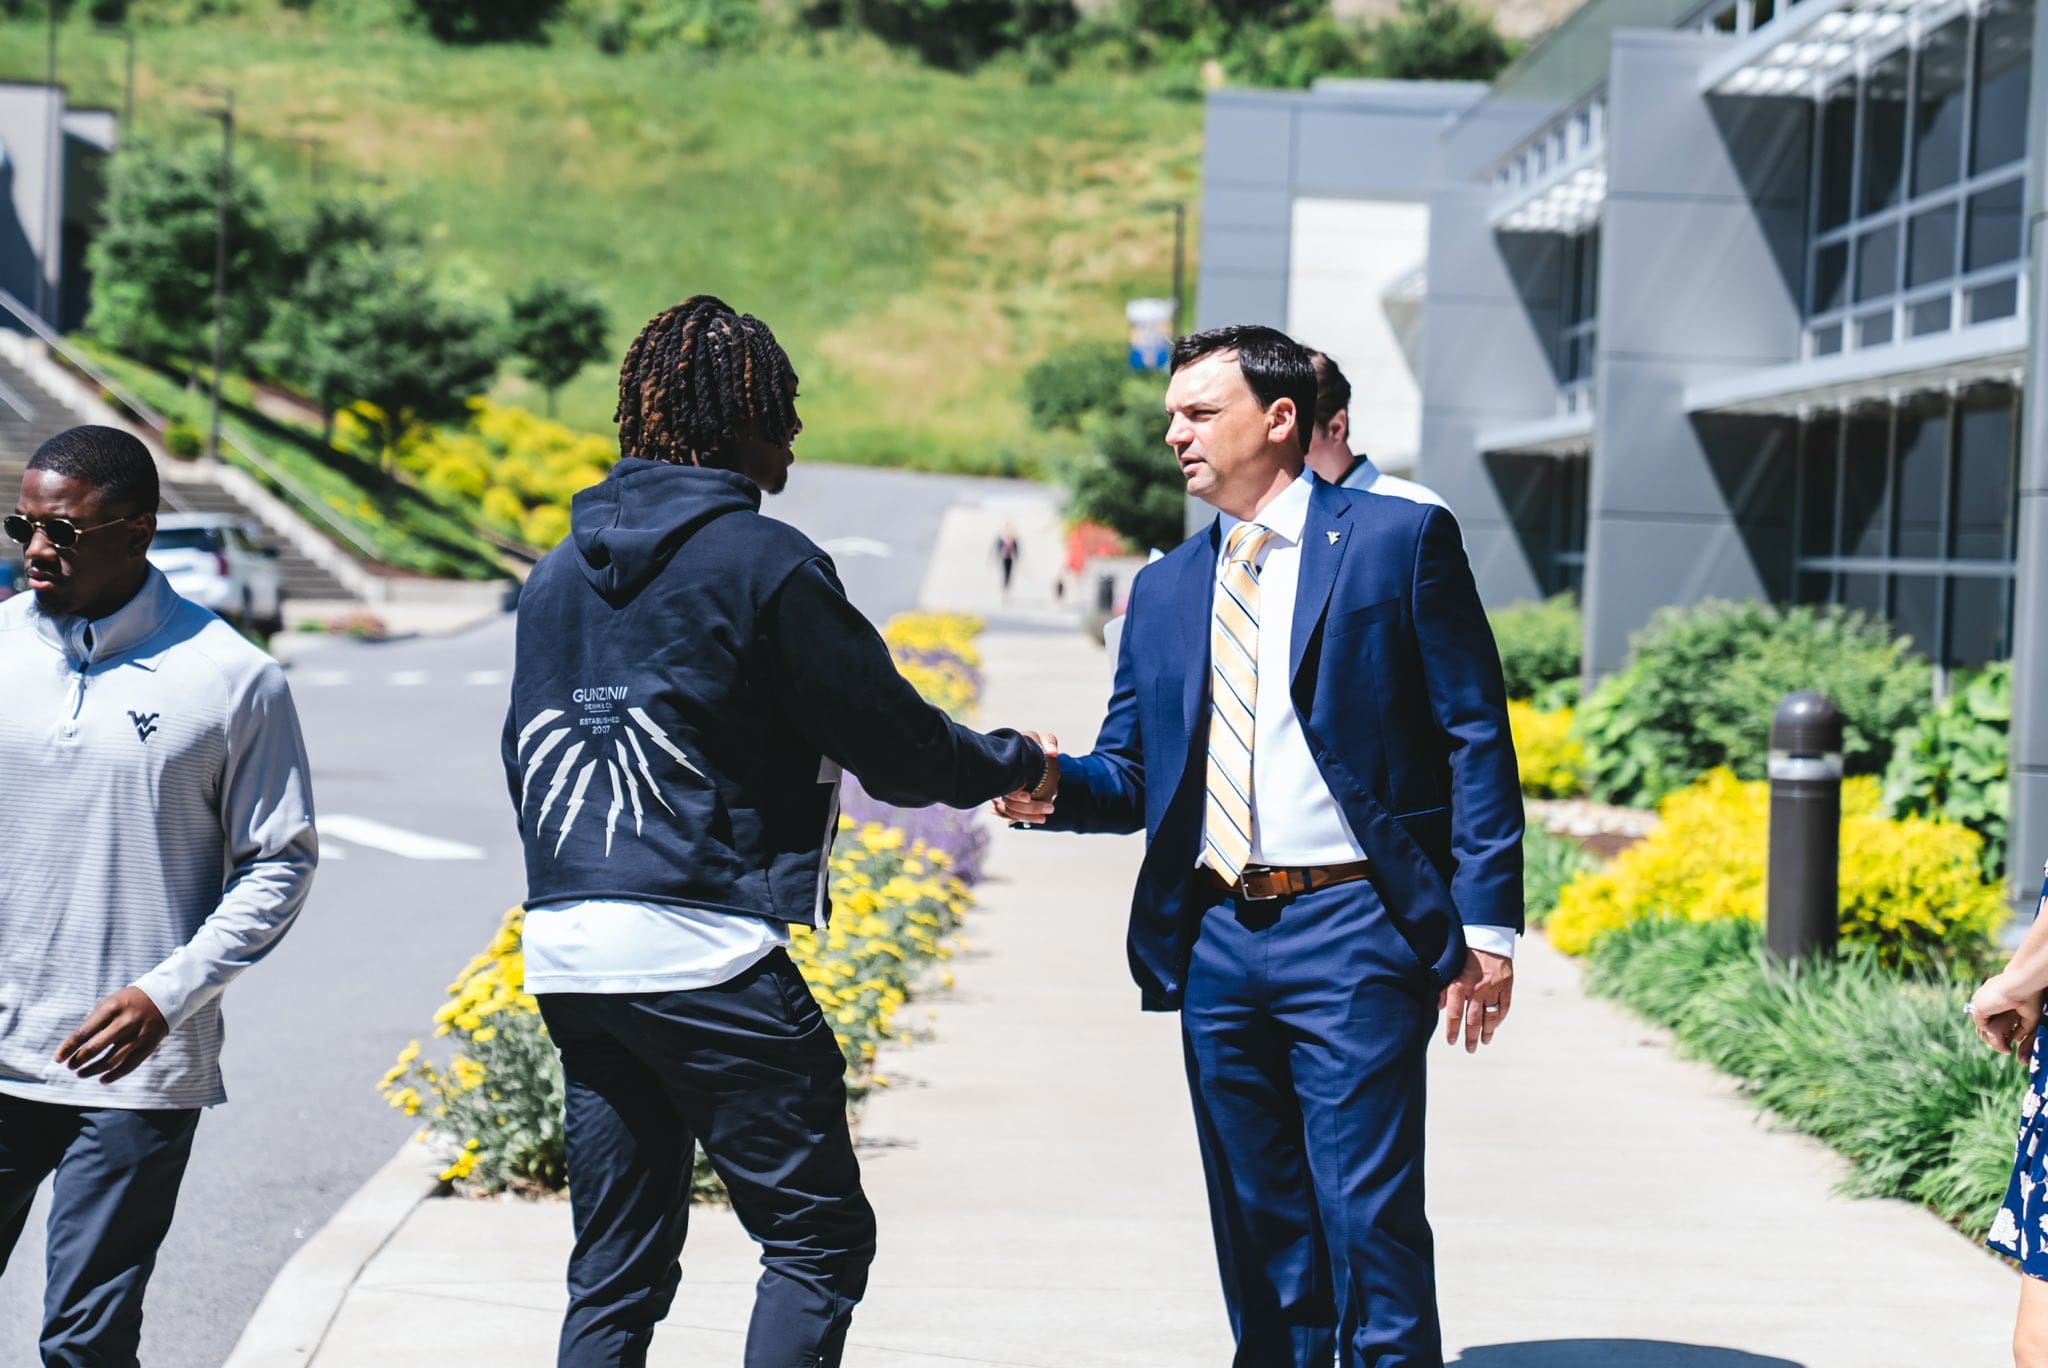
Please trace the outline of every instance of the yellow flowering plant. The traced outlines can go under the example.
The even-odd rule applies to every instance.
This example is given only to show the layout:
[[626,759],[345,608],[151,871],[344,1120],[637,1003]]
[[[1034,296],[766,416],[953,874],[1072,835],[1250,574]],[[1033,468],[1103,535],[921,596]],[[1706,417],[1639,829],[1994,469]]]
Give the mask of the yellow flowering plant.
[[[1554,944],[1571,954],[1583,954],[1599,936],[1650,915],[1700,922],[1736,916],[1760,922],[1764,913],[1769,822],[1768,784],[1742,781],[1726,768],[1713,770],[1660,804],[1661,826],[1645,840],[1623,851],[1606,868],[1582,875],[1566,886],[1546,927]],[[1886,964],[1915,967],[1974,960],[1984,954],[2008,913],[1998,888],[1982,881],[1978,868],[1979,836],[1960,825],[1914,817],[1896,820],[1883,817],[1878,782],[1865,775],[1844,782],[1840,872],[1840,936],[1845,944],[1870,944]]]
[[[477,398],[470,401],[471,419],[461,428],[418,428],[406,435],[395,454],[396,465],[422,487],[500,533],[548,550],[567,535],[569,506],[574,494],[602,480],[619,458],[615,443],[515,407]],[[376,410],[358,404],[337,414],[335,442],[343,450],[369,455],[378,449]]]
[[408,1044],[379,1083],[387,1104],[423,1121],[423,1134],[450,1160],[440,1177],[488,1192],[512,1188],[557,1191],[567,1182],[562,1122],[563,1085],[559,1061],[539,1017],[537,1001],[524,990],[521,945],[523,909],[507,912],[489,946],[474,958],[448,990],[448,997],[435,1015],[435,1036],[454,1040],[455,1050],[445,1067],[424,1056],[419,1041]]
[[1520,773],[1522,793],[1536,798],[1570,798],[1583,791],[1584,751],[1573,731],[1574,712],[1569,708],[1546,711],[1525,700],[1510,700],[1506,706]]

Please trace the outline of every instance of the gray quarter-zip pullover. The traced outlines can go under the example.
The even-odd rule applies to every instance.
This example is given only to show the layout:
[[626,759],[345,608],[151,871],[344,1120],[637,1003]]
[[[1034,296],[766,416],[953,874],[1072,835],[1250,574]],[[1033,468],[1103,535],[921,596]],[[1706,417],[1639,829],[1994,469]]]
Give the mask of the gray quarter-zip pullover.
[[[317,859],[308,760],[282,669],[213,614],[177,596],[154,568],[137,598],[102,620],[49,616],[25,593],[0,604],[0,872],[0,1094],[73,1106],[141,1109],[209,1107],[225,1100],[219,1069],[222,989],[280,940],[306,897]],[[53,1059],[58,1047],[104,996],[132,984],[150,996],[171,1028],[168,1038],[134,1073],[112,1085],[79,1077]]]

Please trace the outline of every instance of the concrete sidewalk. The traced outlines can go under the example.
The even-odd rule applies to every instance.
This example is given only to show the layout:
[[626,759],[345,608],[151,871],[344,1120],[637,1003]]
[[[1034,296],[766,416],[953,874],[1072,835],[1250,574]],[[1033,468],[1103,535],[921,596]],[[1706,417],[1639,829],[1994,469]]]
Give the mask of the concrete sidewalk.
[[[1916,1207],[1832,1197],[1842,1166],[1818,1144],[1768,1130],[1715,1074],[1672,1058],[1654,1030],[1578,992],[1576,968],[1538,941],[1524,942],[1515,1020],[1478,1058],[1438,1048],[1432,1063],[1431,1177],[1449,1355],[1466,1368],[1858,1368],[2005,1363],[2015,1277]],[[881,1223],[881,1250],[846,1360],[854,1368],[936,1368],[945,1364],[1209,1368],[1230,1358],[1173,1018],[1140,1015],[1123,965],[1122,924],[1139,841],[1001,831],[953,993],[933,998],[935,1038],[884,1056],[891,1088],[875,1096],[863,1125],[862,1160]],[[327,1270],[288,1269],[233,1363],[386,1368],[452,1363],[549,1365],[570,1231],[564,1204],[392,1199],[389,1182],[307,1249]],[[1055,729],[1072,750],[1086,748],[1107,693],[1108,660],[1081,638],[1033,631],[985,637],[990,681],[983,722]],[[676,1308],[655,1342],[654,1364],[737,1364],[756,1270],[753,1249],[725,1211],[696,1216]]]

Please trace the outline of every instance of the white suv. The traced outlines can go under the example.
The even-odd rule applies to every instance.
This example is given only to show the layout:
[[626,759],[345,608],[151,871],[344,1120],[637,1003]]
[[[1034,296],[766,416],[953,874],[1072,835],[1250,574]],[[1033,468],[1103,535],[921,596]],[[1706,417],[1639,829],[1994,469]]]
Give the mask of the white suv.
[[167,514],[159,517],[157,532],[148,553],[149,561],[163,572],[174,591],[247,629],[268,633],[282,630],[284,595],[275,549],[260,547],[246,525],[229,516],[217,514]]

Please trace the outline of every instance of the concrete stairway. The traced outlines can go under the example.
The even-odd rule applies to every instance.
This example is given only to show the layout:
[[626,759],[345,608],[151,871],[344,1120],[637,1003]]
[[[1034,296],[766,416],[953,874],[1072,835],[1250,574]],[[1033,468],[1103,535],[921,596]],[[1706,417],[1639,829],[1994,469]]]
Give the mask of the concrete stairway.
[[[0,358],[0,497],[11,509],[29,458],[47,438],[82,421],[4,358]],[[259,544],[276,547],[287,600],[348,600],[356,597],[331,574],[267,531],[261,519],[233,496],[210,481],[164,479],[162,483],[164,512],[218,514],[234,517],[257,531]]]

